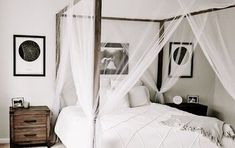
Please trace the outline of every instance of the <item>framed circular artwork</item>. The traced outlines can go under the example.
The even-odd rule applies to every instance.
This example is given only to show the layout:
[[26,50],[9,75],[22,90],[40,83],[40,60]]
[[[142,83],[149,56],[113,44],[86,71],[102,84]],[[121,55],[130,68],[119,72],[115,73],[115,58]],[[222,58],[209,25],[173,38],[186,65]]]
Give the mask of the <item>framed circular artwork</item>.
[[193,76],[193,45],[192,43],[180,42],[170,42],[169,60],[169,64],[168,73],[169,77],[175,77],[188,78],[192,78]]
[[15,35],[13,36],[14,46],[14,59],[13,64],[14,70],[14,76],[45,76],[45,36],[41,36],[23,35]]

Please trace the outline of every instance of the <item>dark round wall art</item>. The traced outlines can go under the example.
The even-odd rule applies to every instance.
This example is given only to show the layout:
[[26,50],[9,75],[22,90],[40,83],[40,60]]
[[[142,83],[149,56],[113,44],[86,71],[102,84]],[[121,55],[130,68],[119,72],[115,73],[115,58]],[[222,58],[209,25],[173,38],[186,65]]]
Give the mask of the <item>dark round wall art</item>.
[[169,60],[168,73],[169,77],[173,77],[188,78],[192,78],[193,74],[193,43],[189,42],[170,42],[169,53]]
[[19,47],[19,54],[22,59],[28,62],[31,62],[37,60],[40,55],[40,49],[39,45],[35,42],[31,40],[27,40],[23,42],[22,42]]
[[177,48],[176,48],[173,54],[173,58],[176,64],[177,63],[179,65],[183,65],[187,63],[190,57],[189,58],[190,53],[189,53],[188,49],[182,46],[181,46]]

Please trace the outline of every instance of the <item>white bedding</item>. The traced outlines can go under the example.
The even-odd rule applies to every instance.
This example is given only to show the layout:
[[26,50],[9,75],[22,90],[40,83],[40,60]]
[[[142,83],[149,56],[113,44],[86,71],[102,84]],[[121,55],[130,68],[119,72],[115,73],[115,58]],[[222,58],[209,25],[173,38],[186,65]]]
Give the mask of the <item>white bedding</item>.
[[83,145],[83,141],[87,140],[83,138],[87,137],[84,135],[89,131],[87,128],[87,119],[84,114],[80,107],[74,106],[70,106],[65,108],[64,108],[59,115],[58,119],[57,120],[55,128],[55,132],[58,136],[64,145],[68,148],[85,148]]
[[[164,125],[159,121],[163,121],[169,119],[171,115],[185,115],[190,114],[164,105],[156,104],[151,104],[149,105],[140,107],[125,109],[116,112],[102,117],[98,120],[101,126],[102,131],[98,138],[101,142],[101,148],[217,148],[216,144],[213,143],[208,139],[204,137],[200,134],[195,132],[183,131],[177,128],[169,127]],[[56,126],[55,131],[58,136],[67,148],[77,148],[82,147],[82,141],[86,132],[84,125],[86,125],[86,118],[79,107],[71,106],[63,109],[59,116]],[[232,139],[224,138],[222,140],[222,144],[224,148],[231,148],[235,147],[235,143]]]

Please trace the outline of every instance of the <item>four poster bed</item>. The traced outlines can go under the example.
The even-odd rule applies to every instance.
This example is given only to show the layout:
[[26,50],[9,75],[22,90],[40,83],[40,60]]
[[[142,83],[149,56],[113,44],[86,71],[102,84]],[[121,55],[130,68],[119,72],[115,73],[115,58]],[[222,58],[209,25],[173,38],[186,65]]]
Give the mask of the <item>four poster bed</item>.
[[[200,48],[228,93],[235,99],[234,84],[235,68],[232,63],[234,59],[230,51],[232,43],[225,44],[219,23],[218,10],[234,7],[235,1],[228,0],[224,1],[202,0],[195,1],[180,0],[176,1],[166,0],[140,0],[136,1],[126,0],[113,1],[109,0],[71,0],[70,5],[57,14],[57,81],[54,114],[56,119],[55,132],[64,145],[68,148],[75,148],[79,147],[86,148],[159,148],[214,148],[218,147],[231,148],[235,146],[235,133],[230,125],[215,118],[198,116],[164,105],[163,93],[171,89],[188,67],[188,59],[191,59],[194,51]],[[178,64],[170,70],[175,77],[168,76],[168,70],[164,69],[163,52],[165,45],[174,40],[182,42],[189,41],[194,45],[192,51],[187,51],[182,55],[182,46],[175,55],[182,62],[170,61]],[[110,48],[101,50],[101,43],[127,45],[120,47],[114,46]],[[100,73],[100,66],[103,71],[112,71],[112,75]],[[185,30],[180,30],[181,24]]]
[[[178,126],[173,127],[165,125],[161,122],[169,119],[173,115],[193,116],[192,114],[161,104],[152,103],[149,105],[142,106],[140,107],[123,109],[110,114],[108,114],[99,119],[100,129],[98,129],[99,133],[97,136],[97,142],[101,148],[216,148],[221,146],[224,148],[231,148],[235,146],[235,141],[230,138],[225,136],[221,139],[220,144],[215,142],[209,138],[201,134],[200,131],[194,132],[182,130]],[[70,106],[63,109],[59,116],[55,132],[66,147],[74,148],[78,146],[84,147],[83,143],[87,129],[83,126],[87,124],[87,120],[81,108],[74,106]],[[217,124],[214,122],[213,126]]]

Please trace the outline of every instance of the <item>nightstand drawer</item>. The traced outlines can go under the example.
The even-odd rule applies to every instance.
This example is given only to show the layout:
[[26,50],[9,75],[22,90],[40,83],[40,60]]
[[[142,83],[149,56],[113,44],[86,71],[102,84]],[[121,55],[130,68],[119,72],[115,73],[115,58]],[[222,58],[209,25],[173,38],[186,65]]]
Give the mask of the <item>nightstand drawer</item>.
[[47,120],[47,116],[45,115],[15,115],[14,118],[14,128],[18,128],[31,127],[46,126]]
[[9,111],[10,115],[10,147],[12,148],[16,148],[25,146],[29,146],[38,145],[36,146],[43,145],[49,145],[50,143],[50,138],[49,140],[50,132],[50,121],[51,113],[48,107],[46,106],[30,106],[30,108],[16,108],[10,107]]
[[47,137],[47,134],[46,127],[42,128],[34,128],[16,129],[15,132],[15,142],[23,142],[38,141],[43,141],[43,140],[45,141]]

